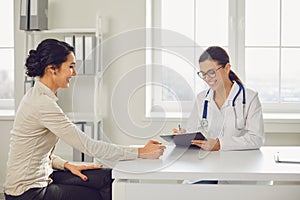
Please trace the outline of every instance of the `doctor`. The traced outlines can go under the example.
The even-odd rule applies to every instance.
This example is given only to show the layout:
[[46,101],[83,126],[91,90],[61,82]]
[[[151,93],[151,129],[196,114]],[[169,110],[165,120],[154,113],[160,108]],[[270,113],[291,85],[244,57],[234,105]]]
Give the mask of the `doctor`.
[[228,55],[225,50],[220,47],[212,46],[205,50],[203,54],[199,57],[200,71],[196,74],[207,83],[210,88],[206,91],[202,91],[198,96],[195,104],[187,124],[187,129],[189,132],[200,131],[206,134],[207,140],[193,140],[192,144],[202,148],[207,151],[230,150],[253,149],[261,147],[264,142],[264,129],[263,124],[262,109],[260,101],[258,97],[258,93],[252,90],[245,88],[238,76],[232,71]]

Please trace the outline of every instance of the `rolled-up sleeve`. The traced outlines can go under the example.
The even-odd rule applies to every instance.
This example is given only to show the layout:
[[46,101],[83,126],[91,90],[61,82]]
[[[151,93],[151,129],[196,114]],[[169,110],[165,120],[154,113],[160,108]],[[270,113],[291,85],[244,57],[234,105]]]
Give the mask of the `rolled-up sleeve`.
[[56,155],[53,154],[49,157],[51,157],[52,165],[53,168],[55,169],[64,170],[64,165],[67,161],[63,159]]

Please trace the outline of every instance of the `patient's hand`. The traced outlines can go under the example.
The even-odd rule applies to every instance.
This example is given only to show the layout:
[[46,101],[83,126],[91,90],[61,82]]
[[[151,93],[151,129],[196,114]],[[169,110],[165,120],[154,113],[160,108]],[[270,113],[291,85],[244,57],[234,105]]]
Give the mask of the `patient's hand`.
[[138,149],[139,153],[138,157],[140,158],[153,159],[158,159],[162,154],[163,156],[164,150],[166,147],[159,142],[157,141],[151,140],[142,148],[140,148]]
[[95,169],[99,169],[102,168],[102,165],[90,164],[76,164],[67,162],[64,164],[64,168],[68,170],[73,174],[81,178],[83,181],[87,181],[88,179],[88,177],[80,172],[83,170]]

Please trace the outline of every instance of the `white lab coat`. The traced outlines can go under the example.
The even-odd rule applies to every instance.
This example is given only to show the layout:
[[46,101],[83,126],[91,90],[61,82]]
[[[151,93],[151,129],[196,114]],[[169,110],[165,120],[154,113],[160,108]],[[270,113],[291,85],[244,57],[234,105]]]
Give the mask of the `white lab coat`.
[[[210,90],[209,94],[206,96],[207,91],[203,91],[198,95],[193,109],[187,124],[187,131],[189,132],[200,131],[207,135],[207,137],[214,138],[219,138],[221,150],[231,150],[252,149],[256,149],[262,146],[264,142],[264,130],[261,104],[257,92],[246,88],[246,102],[244,116],[245,120],[241,120],[243,115],[242,96],[242,90],[235,101],[236,109],[236,116],[235,114],[232,102],[239,89],[239,84],[234,83],[227,99],[224,103],[221,109],[218,108],[213,98],[214,94],[214,90]],[[201,127],[200,123],[202,119],[204,100],[208,100],[207,114],[208,126],[205,128]],[[236,129],[236,123],[245,124],[244,128],[240,129]]]

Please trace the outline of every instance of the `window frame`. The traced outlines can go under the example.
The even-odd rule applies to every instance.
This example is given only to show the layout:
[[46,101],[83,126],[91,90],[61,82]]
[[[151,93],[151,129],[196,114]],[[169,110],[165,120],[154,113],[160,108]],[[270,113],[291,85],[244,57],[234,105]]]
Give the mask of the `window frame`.
[[[147,84],[146,89],[146,110],[145,108],[146,117],[163,118],[165,117],[170,118],[183,118],[181,117],[187,118],[192,107],[191,101],[181,101],[179,106],[177,102],[171,101],[162,101],[156,99],[162,99],[162,88],[154,88],[152,84]],[[160,12],[161,8],[159,4],[153,0],[146,0],[146,28],[150,29],[154,27],[159,27],[161,23],[160,22],[161,13]],[[154,79],[151,64],[155,64],[154,60],[160,63],[162,62],[161,55],[150,50],[146,50],[146,83],[152,83]],[[146,39],[147,43],[146,46],[150,46],[153,47],[153,45],[158,43],[167,49],[174,47],[179,47],[177,46],[164,46],[159,42],[154,42],[150,31],[147,31]],[[164,108],[167,112],[161,112],[160,108]],[[153,13],[154,8],[157,12],[154,15]],[[195,84],[195,79],[199,77],[194,77],[194,86]],[[179,107],[181,111],[182,112],[178,112],[178,108]],[[159,109],[155,106],[158,105]]]
[[14,110],[14,108],[15,100],[13,99],[0,99],[0,110]]
[[[245,42],[245,0],[229,0],[228,15],[228,52],[230,56],[232,66],[236,66],[234,69],[242,80],[246,80],[245,67],[245,51],[246,47]],[[162,95],[156,90],[156,92],[151,85],[147,84],[146,91],[146,117],[172,117],[176,118],[187,117],[192,107],[193,102],[189,101],[182,102],[183,108],[181,114],[176,110],[173,102],[165,101],[157,98]],[[263,113],[300,113],[300,103],[277,102],[279,103],[262,103]],[[146,28],[160,27],[160,15],[161,9],[156,0],[146,0]],[[153,79],[153,73],[150,66],[154,60],[154,55],[151,50],[146,52],[146,63],[147,67],[146,72],[146,82],[151,83]],[[151,46],[152,42],[151,34],[146,34],[147,40],[147,46]],[[166,112],[164,113],[160,113],[161,111],[154,109],[158,105],[163,107]],[[280,48],[284,48],[282,45]]]
[[[8,113],[5,111],[14,111],[15,107],[15,100],[14,98],[8,99],[1,99],[0,97],[0,110],[4,111],[4,113]],[[13,58],[14,56],[14,41],[13,41],[12,40],[12,45],[6,46],[0,46],[1,49],[4,50],[13,50]],[[14,22],[14,2],[11,2],[12,4],[12,14],[11,16],[13,17],[12,21]],[[12,28],[13,30],[9,30],[13,33],[14,33],[14,25],[12,25]],[[14,57],[13,59],[13,68],[14,66]],[[13,83],[14,85],[14,81],[13,79]],[[9,2],[11,1],[7,1]],[[4,1],[3,3],[5,3]],[[15,73],[14,71],[13,73]],[[14,40],[14,37],[13,39]]]

